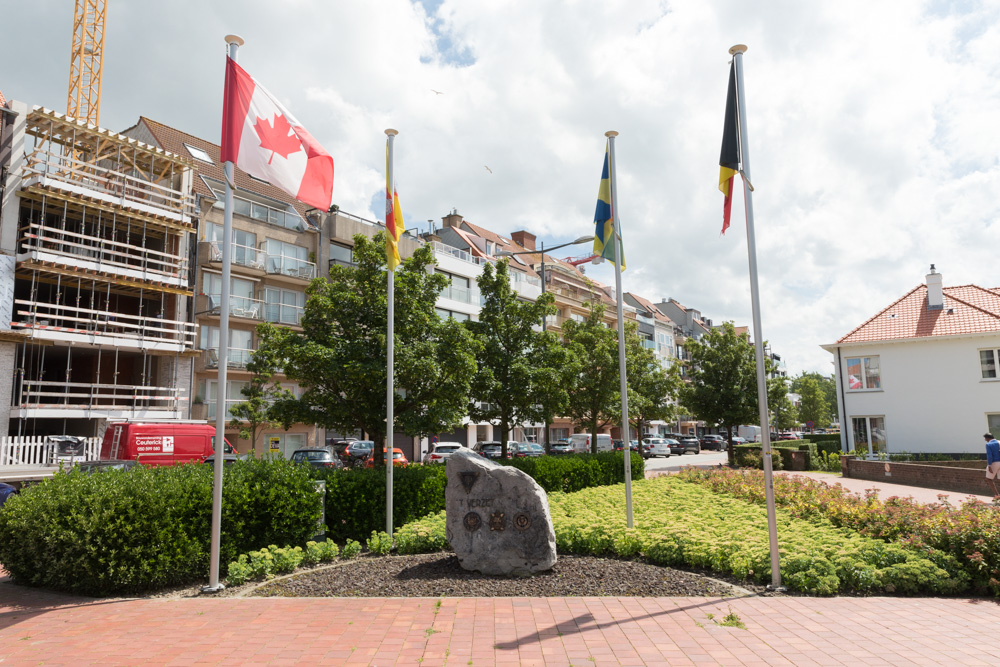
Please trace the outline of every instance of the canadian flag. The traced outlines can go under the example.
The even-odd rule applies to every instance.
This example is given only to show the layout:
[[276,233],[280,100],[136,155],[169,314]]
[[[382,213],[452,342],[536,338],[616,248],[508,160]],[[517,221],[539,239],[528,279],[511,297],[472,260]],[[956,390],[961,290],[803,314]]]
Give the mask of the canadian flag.
[[221,160],[233,162],[245,172],[275,185],[305,203],[325,211],[331,207],[334,172],[333,159],[302,125],[264,88],[231,58],[227,58],[222,128]]

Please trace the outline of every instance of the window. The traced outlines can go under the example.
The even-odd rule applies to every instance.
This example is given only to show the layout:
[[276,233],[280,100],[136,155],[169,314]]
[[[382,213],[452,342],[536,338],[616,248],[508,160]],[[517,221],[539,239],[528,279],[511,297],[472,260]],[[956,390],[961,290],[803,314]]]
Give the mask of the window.
[[264,288],[264,319],[271,322],[296,325],[300,323],[304,308],[306,297],[304,292],[272,288]]
[[282,456],[287,459],[290,459],[293,452],[307,446],[307,438],[305,434],[282,433],[269,433],[264,435],[264,445],[266,449],[274,448],[279,450]]
[[[248,247],[254,249],[256,248],[256,234],[251,232],[234,228],[232,231],[232,237],[234,245]],[[221,244],[223,240],[223,236],[224,230],[222,225],[215,223],[209,222],[207,229],[207,240]]]
[[[249,382],[227,382],[226,401],[226,419],[231,421],[232,417],[230,411],[233,405],[246,400],[241,391],[245,387],[249,386]],[[210,380],[206,382],[207,396],[206,403],[208,407],[208,419],[211,421],[215,419],[217,412],[218,388],[218,381]]]
[[447,310],[448,309],[435,308],[437,315],[442,319],[446,319],[450,318],[459,321],[467,321],[471,319],[470,315],[464,313]]
[[576,322],[581,323],[583,323],[587,320],[584,316],[577,313],[571,313],[570,318],[571,319]]
[[568,439],[569,435],[569,428],[550,428],[550,442]]
[[997,379],[996,358],[998,351],[993,349],[979,350],[981,369],[981,375],[983,379]]
[[[247,350],[252,350],[252,330],[229,329],[229,346],[232,349]],[[220,341],[220,331],[219,327],[207,325],[200,326],[200,349],[218,349]]]
[[447,272],[438,270],[437,272],[449,279],[449,284],[440,294],[441,298],[446,298],[465,303],[473,303],[473,294],[470,288],[470,279],[467,277],[451,274]]
[[848,390],[852,391],[859,390],[881,389],[880,376],[879,356],[867,357],[850,358],[846,359],[847,365]]
[[884,416],[871,416],[869,417],[852,417],[852,426],[855,450],[862,454],[866,452],[870,457],[887,452],[887,445]]
[[267,273],[279,273],[291,276],[311,279],[315,277],[315,265],[308,261],[309,252],[308,248],[272,239],[266,239],[261,246],[267,257]]
[[353,266],[353,249],[350,247],[340,245],[332,242],[329,247],[331,265],[344,265]]
[[191,156],[209,164],[214,164],[214,162],[206,151],[200,148],[192,146],[184,142],[184,146]]

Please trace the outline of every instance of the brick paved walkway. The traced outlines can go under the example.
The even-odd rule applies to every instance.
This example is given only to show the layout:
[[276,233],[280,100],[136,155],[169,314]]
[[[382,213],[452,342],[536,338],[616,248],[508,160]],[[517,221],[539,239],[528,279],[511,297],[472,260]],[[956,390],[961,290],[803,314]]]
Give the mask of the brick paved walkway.
[[[75,598],[25,589],[0,580],[0,664],[7,665],[292,665],[296,664],[403,665],[689,665],[1000,665],[1000,647],[992,638],[1000,624],[1000,605],[992,601],[956,599],[756,597],[734,598],[627,598],[197,599],[104,601]],[[717,625],[731,610],[743,621],[746,629]]]

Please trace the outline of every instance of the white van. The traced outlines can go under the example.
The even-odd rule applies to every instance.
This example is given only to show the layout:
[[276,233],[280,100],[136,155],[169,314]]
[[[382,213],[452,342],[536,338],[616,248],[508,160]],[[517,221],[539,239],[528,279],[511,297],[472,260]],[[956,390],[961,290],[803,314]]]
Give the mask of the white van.
[[[575,453],[591,453],[591,436],[589,433],[572,434],[569,439]],[[613,451],[613,442],[610,434],[597,434],[597,452],[608,452]]]

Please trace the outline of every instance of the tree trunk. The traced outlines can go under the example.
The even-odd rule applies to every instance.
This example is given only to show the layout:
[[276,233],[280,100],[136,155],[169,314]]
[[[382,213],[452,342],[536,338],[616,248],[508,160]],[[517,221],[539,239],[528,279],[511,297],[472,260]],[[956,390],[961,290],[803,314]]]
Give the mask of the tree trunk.
[[505,460],[509,457],[508,446],[509,425],[506,417],[502,417],[499,425],[500,431],[501,453],[501,460]]
[[590,453],[595,454],[597,453],[597,419],[594,419],[592,423],[591,438],[590,449]]

